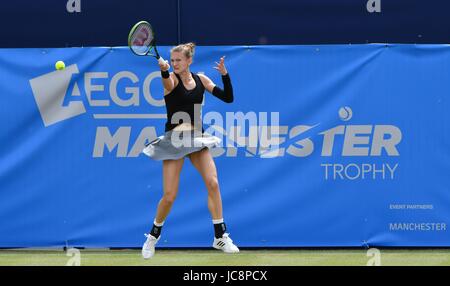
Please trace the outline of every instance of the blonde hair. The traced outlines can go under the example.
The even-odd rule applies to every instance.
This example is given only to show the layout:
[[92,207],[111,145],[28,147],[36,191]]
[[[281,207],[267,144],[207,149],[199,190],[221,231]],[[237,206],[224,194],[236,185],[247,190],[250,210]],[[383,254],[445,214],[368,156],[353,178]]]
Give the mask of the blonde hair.
[[190,43],[181,44],[171,49],[171,53],[174,52],[180,52],[184,54],[187,58],[191,58],[194,56],[195,48],[196,44],[192,42],[188,42]]

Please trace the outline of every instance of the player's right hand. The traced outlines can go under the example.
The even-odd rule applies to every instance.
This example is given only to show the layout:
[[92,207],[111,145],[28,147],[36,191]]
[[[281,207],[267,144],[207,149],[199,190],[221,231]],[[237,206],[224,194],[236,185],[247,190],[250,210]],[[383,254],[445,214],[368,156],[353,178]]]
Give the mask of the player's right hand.
[[170,69],[170,66],[167,60],[166,59],[163,63],[159,63],[159,66],[162,71],[166,71]]

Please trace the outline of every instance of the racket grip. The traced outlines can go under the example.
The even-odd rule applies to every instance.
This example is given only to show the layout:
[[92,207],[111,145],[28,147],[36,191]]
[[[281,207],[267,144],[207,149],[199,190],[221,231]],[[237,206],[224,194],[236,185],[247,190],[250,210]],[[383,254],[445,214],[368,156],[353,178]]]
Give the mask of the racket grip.
[[163,64],[165,63],[165,60],[161,57],[158,58],[158,63],[162,65]]

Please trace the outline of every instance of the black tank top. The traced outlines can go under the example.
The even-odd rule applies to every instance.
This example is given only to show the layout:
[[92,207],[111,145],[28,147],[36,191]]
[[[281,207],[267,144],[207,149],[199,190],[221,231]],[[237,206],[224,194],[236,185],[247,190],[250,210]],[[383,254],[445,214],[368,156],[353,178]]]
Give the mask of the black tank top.
[[[178,85],[168,94],[164,96],[166,106],[167,114],[167,121],[165,125],[165,132],[169,131],[175,128],[178,124],[185,123],[182,119],[177,122],[179,123],[172,123],[172,118],[175,113],[180,112],[184,112],[189,115],[190,119],[190,123],[196,126],[202,127],[202,131],[203,131],[201,115],[201,106],[203,99],[205,88],[202,83],[199,76],[191,72],[191,74],[196,84],[195,88],[191,90],[187,90],[182,81],[179,75],[175,73],[178,80]],[[195,119],[198,122],[194,122]]]

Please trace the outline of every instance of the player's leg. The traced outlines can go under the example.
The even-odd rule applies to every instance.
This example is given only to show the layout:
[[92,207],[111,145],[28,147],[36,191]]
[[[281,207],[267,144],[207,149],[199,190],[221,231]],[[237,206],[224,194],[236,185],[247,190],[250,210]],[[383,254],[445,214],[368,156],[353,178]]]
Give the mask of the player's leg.
[[178,191],[179,183],[179,179],[184,160],[184,158],[177,160],[163,160],[163,195],[159,202],[156,213],[155,219],[150,234],[146,235],[147,239],[143,246],[142,250],[142,254],[145,259],[149,258],[153,256],[155,251],[155,244],[159,241],[162,227],[165,220],[169,213],[177,195]]
[[163,223],[168,215],[177,195],[178,192],[180,175],[184,161],[184,158],[176,160],[163,160],[163,196],[159,202],[156,214],[155,221],[159,223]]
[[189,157],[194,167],[198,170],[202,177],[205,183],[208,193],[208,208],[211,214],[213,220],[218,220],[223,218],[222,209],[222,203],[219,185],[218,180],[217,172],[215,164],[207,148],[191,154],[190,153]]
[[192,154],[188,155],[192,163],[202,176],[208,191],[208,207],[213,221],[215,236],[213,247],[228,253],[234,253],[240,251],[233,243],[226,231],[226,226],[223,219],[222,203],[216,167],[213,159],[208,149],[206,148]]

